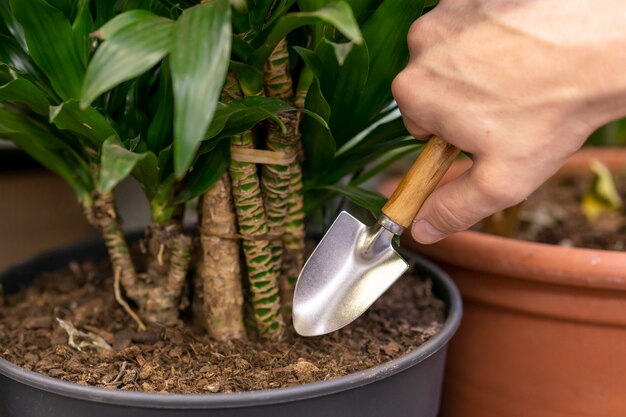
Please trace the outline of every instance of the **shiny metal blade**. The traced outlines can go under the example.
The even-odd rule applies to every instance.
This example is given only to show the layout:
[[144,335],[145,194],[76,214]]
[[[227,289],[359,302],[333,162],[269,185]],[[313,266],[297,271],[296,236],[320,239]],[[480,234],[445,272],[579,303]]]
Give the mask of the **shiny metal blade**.
[[325,334],[337,330],[355,320],[364,312],[408,269],[408,265],[392,246],[394,234],[379,225],[367,226],[344,211],[337,218],[306,263],[296,283],[293,306],[293,321],[296,331],[303,336],[312,336]]

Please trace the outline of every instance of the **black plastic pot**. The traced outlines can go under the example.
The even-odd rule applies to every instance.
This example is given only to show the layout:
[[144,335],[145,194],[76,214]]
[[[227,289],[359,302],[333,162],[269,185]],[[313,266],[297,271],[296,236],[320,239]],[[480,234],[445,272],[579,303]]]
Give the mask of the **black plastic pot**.
[[[460,324],[462,307],[459,292],[451,280],[442,270],[415,254],[404,253],[417,262],[418,269],[433,278],[436,294],[443,299],[448,307],[446,321],[441,331],[423,345],[402,357],[371,369],[327,381],[286,388],[242,393],[202,394],[185,395],[129,392],[90,387],[62,381],[26,370],[0,358],[0,416],[5,417],[194,417],[281,417],[285,416],[308,417],[435,417],[438,413],[447,345]],[[63,267],[73,260],[83,260],[106,256],[105,248],[99,243],[93,242],[47,253],[6,271],[0,277],[6,292],[14,292],[26,286],[38,273]]]

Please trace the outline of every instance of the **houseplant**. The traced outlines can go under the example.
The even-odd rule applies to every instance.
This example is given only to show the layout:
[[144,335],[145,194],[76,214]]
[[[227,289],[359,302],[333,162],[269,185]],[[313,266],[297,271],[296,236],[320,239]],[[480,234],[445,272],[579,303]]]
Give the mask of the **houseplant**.
[[[620,383],[626,370],[626,363],[624,359],[626,298],[626,252],[568,247],[527,241],[466,230],[433,245],[420,245],[408,238],[405,243],[440,264],[453,278],[462,292],[465,308],[464,322],[451,346],[444,387],[442,416],[511,415],[563,416],[576,415],[592,416],[623,415],[626,411],[626,403]],[[568,175],[590,176],[589,164],[594,158],[602,162],[616,173],[626,168],[626,148],[611,148],[584,148],[569,160],[556,177]],[[448,180],[468,169],[472,162],[464,158],[451,171]]]
[[[411,22],[421,14],[423,4],[412,1],[236,1],[184,2],[156,1],[72,1],[18,0],[0,2],[2,45],[0,49],[0,133],[71,184],[90,223],[101,233],[111,262],[115,298],[141,330],[153,324],[165,329],[180,327],[180,310],[187,302],[186,275],[194,275],[193,312],[215,341],[244,339],[249,335],[244,323],[244,286],[254,337],[277,343],[283,336],[288,323],[290,290],[304,260],[304,214],[321,221],[335,213],[333,197],[340,194],[375,212],[384,199],[357,186],[403,154],[416,151],[420,146],[407,137],[400,119],[384,120],[392,111],[389,85],[406,60],[405,35]],[[425,364],[412,377],[422,379],[423,394],[406,395],[389,410],[397,415],[412,413],[435,415],[445,346],[459,320],[458,299],[444,277],[436,284],[450,306],[446,330],[400,362],[321,386],[237,396],[166,397],[83,388],[18,371],[2,361],[3,381],[20,381],[1,391],[10,413],[47,409],[64,416],[71,410],[103,416],[123,405],[125,414],[145,408],[147,413],[202,415],[210,408],[215,414],[260,415],[289,412],[317,415],[340,402],[351,411],[357,406],[337,398],[372,394],[370,381],[379,381],[384,392],[400,383],[410,391],[408,366],[418,362]],[[132,257],[111,190],[129,174],[141,182],[153,216],[146,232],[140,262]],[[194,239],[181,225],[185,204],[199,198],[199,262],[193,264]],[[68,333],[84,337],[104,350],[107,342],[77,331],[71,323],[60,321]],[[10,401],[8,397],[32,392],[33,386],[41,402]],[[52,267],[72,259],[66,252],[55,253],[44,263]],[[5,277],[16,288],[19,269]],[[144,371],[145,357],[134,353],[133,357]],[[73,249],[75,259],[84,259],[84,249]],[[363,402],[364,413],[376,413],[376,409]],[[398,379],[382,378],[397,371]],[[37,262],[21,269],[32,272]],[[375,129],[359,134],[374,123]]]

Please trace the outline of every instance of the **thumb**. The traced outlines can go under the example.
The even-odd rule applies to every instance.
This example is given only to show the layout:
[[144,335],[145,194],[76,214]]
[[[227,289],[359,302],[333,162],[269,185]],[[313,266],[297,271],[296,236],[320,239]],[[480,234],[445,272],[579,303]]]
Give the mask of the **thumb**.
[[460,176],[435,190],[426,200],[416,217],[412,229],[412,235],[415,240],[423,244],[435,243],[453,233],[465,230],[491,214],[518,203],[527,197],[519,186],[519,182],[515,185],[507,185],[507,181],[503,181],[504,176],[491,170],[494,175],[486,175],[485,166],[476,161],[471,168]]

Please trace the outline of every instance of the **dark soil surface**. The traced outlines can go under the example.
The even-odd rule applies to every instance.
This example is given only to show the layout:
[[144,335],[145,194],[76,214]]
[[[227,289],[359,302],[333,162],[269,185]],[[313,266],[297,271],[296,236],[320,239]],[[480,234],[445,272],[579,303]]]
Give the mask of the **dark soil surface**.
[[[569,176],[549,181],[532,195],[523,203],[519,216],[520,221],[517,228],[512,237],[524,240],[567,246],[622,251],[626,250],[626,210],[603,213],[593,221],[588,220],[581,209],[581,203],[583,196],[591,186],[592,176],[590,172],[588,176]],[[626,171],[615,174],[615,182],[617,190],[623,201],[626,202]]]
[[[57,378],[82,384],[126,390],[178,393],[233,392],[275,388],[326,380],[375,366],[400,356],[418,346],[438,332],[445,318],[445,304],[433,296],[430,281],[405,276],[361,318],[351,325],[330,335],[314,338],[302,338],[290,332],[283,343],[268,343],[251,340],[219,343],[211,340],[201,329],[186,323],[174,328],[150,328],[144,332],[138,332],[134,323],[114,300],[110,267],[105,263],[87,262],[81,265],[72,264],[66,269],[43,275],[22,293],[5,295],[3,305],[0,301],[0,356],[24,368]],[[59,325],[58,317],[83,332],[99,336],[114,349],[109,351],[95,348],[92,337],[76,336],[73,341],[82,351],[68,345],[68,333]]]

